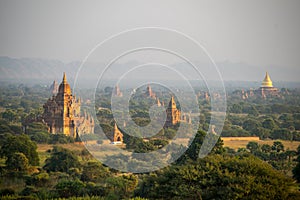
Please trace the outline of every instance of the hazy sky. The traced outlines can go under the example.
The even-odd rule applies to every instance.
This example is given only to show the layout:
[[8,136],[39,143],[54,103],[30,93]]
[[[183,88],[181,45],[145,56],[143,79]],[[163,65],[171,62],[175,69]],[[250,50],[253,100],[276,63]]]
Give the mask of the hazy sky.
[[175,29],[189,35],[202,44],[216,61],[220,62],[224,61],[241,62],[257,66],[269,66],[276,65],[292,69],[299,68],[300,60],[300,1],[254,0],[241,1],[225,0],[216,1],[184,0],[109,0],[105,1],[99,0],[91,1],[57,0],[40,1],[26,0],[19,1],[15,0],[0,0],[0,55],[15,57],[36,57],[57,59],[68,62],[74,60],[82,60],[95,45],[110,36],[124,30],[138,27],[151,26]]

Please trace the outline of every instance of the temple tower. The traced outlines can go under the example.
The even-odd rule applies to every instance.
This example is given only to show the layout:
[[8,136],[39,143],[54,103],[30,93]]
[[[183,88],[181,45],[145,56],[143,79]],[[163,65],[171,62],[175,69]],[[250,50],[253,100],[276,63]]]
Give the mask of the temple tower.
[[177,109],[177,107],[174,97],[172,96],[167,109],[166,112],[167,112],[167,116],[165,126],[168,127],[178,124],[180,122],[180,118],[181,114],[180,110]]
[[91,116],[87,115],[81,116],[80,111],[81,101],[74,96],[72,94],[71,88],[67,81],[66,75],[64,72],[62,81],[59,86],[57,95],[53,97],[46,102],[43,107],[44,108],[44,112],[42,117],[44,122],[48,125],[50,133],[62,133],[68,136],[75,137],[80,134],[89,133],[94,133],[94,120]]
[[259,89],[257,89],[256,93],[262,97],[263,98],[267,98],[269,96],[278,96],[279,94],[279,92],[277,88],[273,86],[273,83],[268,73],[269,72],[266,72],[264,80],[263,80],[261,85]]
[[112,138],[108,138],[111,140],[112,144],[123,144],[123,135],[117,126],[116,122],[114,125],[113,133],[111,137]]

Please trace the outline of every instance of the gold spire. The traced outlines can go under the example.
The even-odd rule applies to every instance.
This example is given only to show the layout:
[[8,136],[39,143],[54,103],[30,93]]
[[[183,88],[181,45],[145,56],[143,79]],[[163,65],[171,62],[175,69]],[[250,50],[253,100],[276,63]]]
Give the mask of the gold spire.
[[66,74],[64,71],[63,76],[63,83],[67,83]]
[[62,83],[59,85],[59,90],[58,90],[60,94],[67,94],[71,95],[71,90],[70,86],[67,81],[66,74],[64,71]]
[[266,74],[261,86],[262,87],[273,87],[273,85],[269,75],[267,71]]

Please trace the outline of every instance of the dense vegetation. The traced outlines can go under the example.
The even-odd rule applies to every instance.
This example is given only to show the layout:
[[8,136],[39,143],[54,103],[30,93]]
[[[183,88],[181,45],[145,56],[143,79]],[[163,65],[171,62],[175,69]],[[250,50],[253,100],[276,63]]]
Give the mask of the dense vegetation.
[[[209,107],[209,102],[203,99],[199,99],[201,112],[200,121],[201,126],[189,148],[175,163],[163,169],[147,174],[138,174],[122,173],[107,167],[96,160],[82,146],[81,150],[64,148],[66,144],[75,143],[74,139],[59,134],[51,135],[47,132],[47,128],[43,123],[29,121],[41,114],[43,104],[50,95],[47,88],[42,86],[29,87],[22,85],[8,85],[2,84],[0,88],[0,193],[1,199],[53,199],[57,198],[100,199],[243,199],[299,199],[300,167],[300,145],[297,151],[286,149],[283,144],[275,139],[290,140],[300,140],[299,131],[300,111],[298,90],[289,91],[284,97],[265,100],[257,98],[242,100],[233,92],[229,97],[228,114],[222,134],[228,136],[258,136],[262,139],[274,139],[273,145],[260,145],[255,142],[249,142],[247,146],[236,151],[232,149],[223,147],[223,142],[219,140],[210,155],[201,160],[197,157],[210,120]],[[169,139],[173,138],[176,133],[176,127],[161,130],[153,140],[147,141],[137,138],[125,136],[126,147],[128,151],[141,152],[148,152],[158,149],[167,144]],[[101,97],[96,106],[107,109],[99,109],[97,116],[102,128],[108,132],[112,130],[114,123],[109,105],[107,91],[102,91]],[[135,106],[131,109],[132,115],[138,124],[148,123],[149,117],[143,106],[148,102],[137,103],[133,102]],[[45,145],[50,148],[38,152],[38,147]],[[92,140],[96,138],[92,135],[87,135],[84,140]],[[114,158],[118,161],[123,158]]]

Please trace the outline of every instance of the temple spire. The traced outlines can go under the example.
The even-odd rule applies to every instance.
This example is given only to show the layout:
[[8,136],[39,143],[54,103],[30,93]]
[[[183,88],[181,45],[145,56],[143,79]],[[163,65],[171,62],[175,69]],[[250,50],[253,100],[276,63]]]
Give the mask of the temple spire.
[[261,86],[262,87],[273,87],[273,84],[271,79],[267,71],[266,74]]
[[63,83],[67,83],[66,74],[64,71],[63,76]]
[[173,95],[172,94],[171,100],[169,104],[169,107],[173,109],[176,109],[176,103]]

